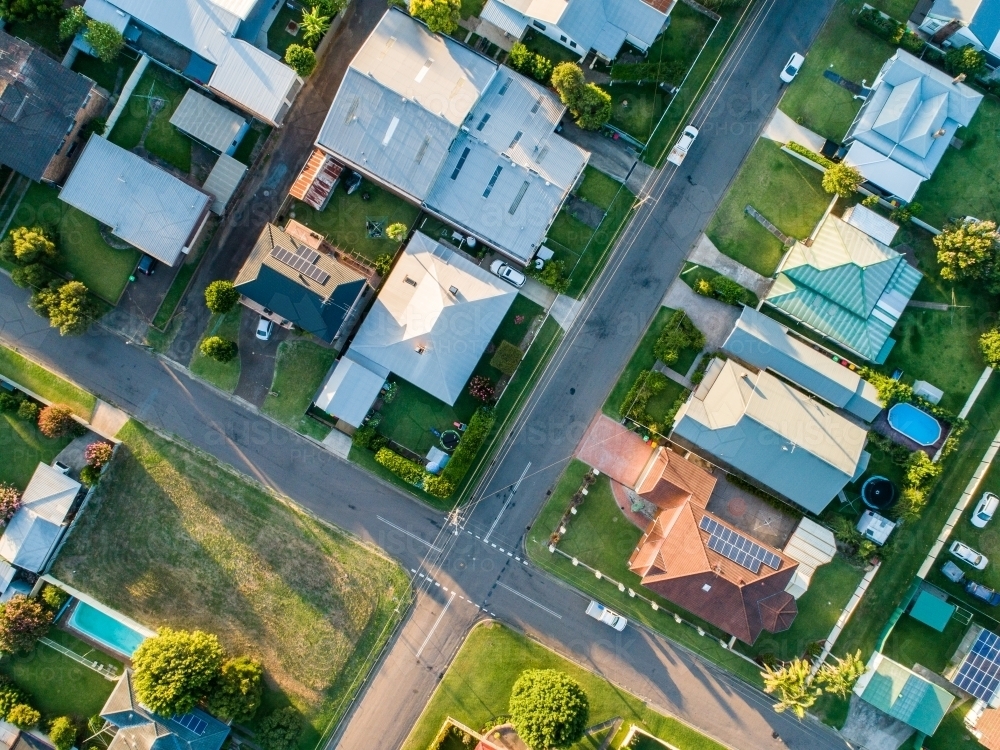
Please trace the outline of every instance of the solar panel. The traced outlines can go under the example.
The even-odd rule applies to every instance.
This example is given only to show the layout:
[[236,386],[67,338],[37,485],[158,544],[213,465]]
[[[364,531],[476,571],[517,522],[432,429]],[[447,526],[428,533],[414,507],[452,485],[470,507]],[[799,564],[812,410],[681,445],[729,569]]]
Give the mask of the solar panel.
[[703,516],[699,524],[700,529],[709,533],[708,547],[754,573],[759,573],[761,563],[777,571],[781,565],[781,558],[776,554],[770,551],[741,534],[726,527],[717,521],[707,516]]
[[952,680],[957,687],[988,703],[992,700],[1000,685],[1000,636],[984,629],[979,635],[971,651],[967,656],[958,673]]
[[305,258],[307,262],[314,264],[322,256],[319,252],[304,246],[299,246],[297,250],[297,254]]
[[[324,284],[329,280],[330,275],[312,263],[302,254],[290,251],[284,248],[276,247],[271,252],[272,257],[320,284]],[[316,256],[318,260],[319,255],[317,252]]]
[[186,728],[193,733],[199,736],[203,735],[208,725],[205,720],[191,713],[187,713],[180,717],[175,719],[177,723]]

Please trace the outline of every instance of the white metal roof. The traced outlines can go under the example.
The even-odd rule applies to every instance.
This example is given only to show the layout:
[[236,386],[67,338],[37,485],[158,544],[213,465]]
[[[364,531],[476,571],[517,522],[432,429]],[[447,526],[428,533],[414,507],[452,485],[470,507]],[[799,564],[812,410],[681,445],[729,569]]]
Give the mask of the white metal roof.
[[84,7],[88,17],[94,20],[110,24],[119,32],[123,32],[131,19],[130,15],[115,5],[105,0],[87,0]]
[[8,524],[0,541],[0,556],[13,564],[33,572],[41,572],[62,532],[62,526],[81,487],[79,483],[50,466],[40,463],[22,495],[22,505]]
[[859,141],[854,141],[850,146],[844,159],[845,163],[858,169],[864,178],[890,193],[908,202],[912,200],[924,180],[922,176]]
[[218,159],[202,188],[202,190],[212,196],[213,200],[211,211],[218,215],[222,214],[247,171],[247,166],[223,153]]
[[[359,427],[379,394],[389,373],[385,368],[369,362],[367,367],[348,352],[341,359],[325,383],[315,405],[322,410],[354,427]],[[356,358],[363,361],[363,357]]]
[[223,154],[229,149],[247,121],[238,114],[189,88],[170,119],[170,123],[183,132],[204,143]]
[[253,9],[262,0],[213,0],[213,4],[243,20],[245,20]]
[[217,60],[218,65],[207,86],[223,97],[236,103],[263,120],[277,125],[281,123],[302,84],[301,80],[293,69],[243,40],[229,38],[221,50]]
[[869,236],[886,245],[891,245],[899,228],[899,226],[876,212],[859,203],[846,209],[842,217],[845,222],[859,229]]

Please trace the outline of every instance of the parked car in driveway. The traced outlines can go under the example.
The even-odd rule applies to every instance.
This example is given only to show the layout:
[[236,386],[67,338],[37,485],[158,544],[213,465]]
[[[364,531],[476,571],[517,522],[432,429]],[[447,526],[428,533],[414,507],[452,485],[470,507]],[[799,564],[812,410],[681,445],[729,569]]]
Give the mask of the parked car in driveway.
[[983,601],[992,606],[1000,605],[1000,593],[984,585],[969,581],[966,585],[966,591],[971,595]]
[[984,569],[988,564],[988,558],[960,541],[954,541],[949,549],[950,553],[959,559],[971,565],[978,570]]
[[627,619],[609,609],[592,599],[586,610],[586,614],[608,625],[619,632],[623,631],[627,624]]
[[791,83],[794,79],[801,68],[804,61],[804,56],[799,53],[795,52],[791,56],[779,76],[781,81],[785,83]]
[[148,276],[152,275],[155,271],[157,264],[157,260],[148,255],[143,254],[137,266],[137,271]]
[[256,331],[256,338],[263,341],[268,341],[272,335],[274,322],[262,316],[259,319],[258,325]]
[[496,260],[491,263],[490,268],[491,272],[507,282],[518,288],[522,288],[526,280],[525,276],[518,270],[500,260]]
[[992,518],[1000,505],[1000,499],[993,492],[985,492],[977,504],[970,520],[973,526],[979,528],[983,528]]

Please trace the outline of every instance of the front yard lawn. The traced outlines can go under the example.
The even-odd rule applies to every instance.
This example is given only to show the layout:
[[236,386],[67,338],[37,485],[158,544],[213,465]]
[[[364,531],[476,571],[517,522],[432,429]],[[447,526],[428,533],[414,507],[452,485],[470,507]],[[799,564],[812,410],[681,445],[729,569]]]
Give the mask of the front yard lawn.
[[570,250],[578,256],[584,251],[594,234],[594,229],[570,214],[565,207],[557,215],[546,238]]
[[609,124],[623,131],[641,143],[646,143],[666,110],[671,98],[668,93],[655,83],[617,83],[603,87],[612,96],[612,116]]
[[[191,372],[223,390],[232,393],[238,384],[241,369],[239,353],[232,361],[223,363],[202,355],[199,348],[194,353],[189,366]],[[230,341],[238,341],[242,313],[245,308],[238,304],[232,311],[224,315],[212,315],[202,340],[212,336],[219,336]]]
[[[130,150],[141,144],[152,154],[162,159],[186,174],[190,172],[192,140],[175,128],[169,121],[189,87],[183,79],[154,64],[147,68],[109,137],[110,142]],[[162,107],[153,115],[152,109],[154,102],[162,103]],[[152,116],[152,124],[143,141],[143,135],[149,122]]]
[[53,575],[149,627],[198,628],[216,634],[231,654],[250,654],[265,665],[267,690],[257,721],[279,706],[292,704],[309,723],[297,747],[312,750],[345,710],[370,661],[391,634],[409,596],[408,578],[394,562],[335,528],[321,523],[210,459],[156,435],[132,421],[119,434],[123,445],[57,560]]
[[0,467],[0,484],[9,483],[22,490],[26,487],[39,462],[50,464],[55,457],[72,439],[68,436],[53,439],[43,436],[35,423],[21,419],[15,413],[4,412],[0,414],[0,453],[3,457]]
[[621,183],[593,167],[589,165],[584,168],[583,180],[575,192],[578,197],[607,211],[611,206],[622,187]]
[[[478,730],[508,713],[510,691],[520,674],[527,669],[558,669],[577,681],[586,692],[590,706],[589,725],[594,726],[615,718],[622,718],[623,722],[616,738],[609,746],[617,747],[633,724],[666,741],[676,750],[722,750],[723,746],[675,719],[655,712],[641,699],[624,691],[597,675],[578,666],[537,643],[497,623],[488,622],[474,629],[469,635],[403,746],[403,750],[427,750],[448,716]],[[601,744],[585,738],[572,747],[577,749],[597,747]]]
[[777,143],[761,138],[751,151],[706,230],[707,235],[721,252],[765,276],[773,275],[785,251],[783,244],[754,219],[744,212],[748,203],[785,234],[803,240],[812,232],[832,198],[822,189],[822,173],[781,151]]
[[595,231],[583,225],[592,236],[581,253],[563,252],[566,258],[570,282],[565,294],[578,299],[586,292],[596,274],[604,265],[607,259],[609,250],[617,239],[622,228],[632,212],[635,197],[626,187],[618,192],[600,225]]
[[337,353],[332,349],[323,347],[304,339],[284,341],[279,345],[275,372],[270,392],[261,408],[263,412],[295,430],[321,440],[329,433],[329,429],[304,415],[335,359]]
[[[356,252],[368,260],[373,260],[383,254],[395,255],[401,245],[385,236],[384,231],[390,224],[400,222],[412,227],[421,210],[398,197],[376,186],[366,179],[352,195],[348,195],[342,186],[338,186],[324,211],[319,212],[303,203],[294,200],[290,215],[298,221],[323,234],[331,244],[343,250]],[[381,222],[383,235],[380,239],[369,237],[368,221]]]
[[117,302],[138,262],[141,254],[133,248],[119,249],[111,247],[103,238],[96,220],[58,199],[58,189],[48,185],[33,182],[12,219],[11,227],[41,225],[56,238],[59,254],[52,267],[56,272],[82,282],[97,296],[112,304]]
[[11,349],[0,345],[0,376],[7,378],[50,401],[67,405],[80,417],[89,420],[96,405],[96,398],[91,394],[81,389],[48,370],[30,361]]

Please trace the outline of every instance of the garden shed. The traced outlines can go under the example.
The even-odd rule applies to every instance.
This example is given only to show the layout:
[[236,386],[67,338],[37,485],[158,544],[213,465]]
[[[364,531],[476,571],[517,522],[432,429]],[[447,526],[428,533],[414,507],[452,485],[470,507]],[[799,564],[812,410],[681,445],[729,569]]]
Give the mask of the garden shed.
[[169,121],[179,130],[222,154],[233,155],[248,127],[246,120],[238,114],[189,88]]
[[216,215],[221,215],[224,211],[247,171],[247,166],[225,154],[221,154],[219,158],[202,187],[203,191],[212,196],[214,200],[209,209]]
[[925,589],[920,591],[909,612],[910,616],[922,623],[942,633],[955,611],[956,606],[947,602],[946,598],[940,597]]

